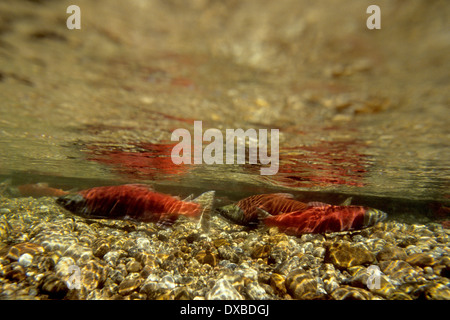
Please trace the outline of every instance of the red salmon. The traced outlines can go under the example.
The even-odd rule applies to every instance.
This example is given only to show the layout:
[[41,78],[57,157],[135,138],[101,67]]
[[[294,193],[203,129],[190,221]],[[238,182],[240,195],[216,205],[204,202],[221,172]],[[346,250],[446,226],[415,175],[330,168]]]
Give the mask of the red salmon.
[[267,213],[261,212],[260,217],[264,224],[268,226],[275,226],[285,233],[292,235],[299,235],[307,233],[320,233],[346,231],[362,229],[367,227],[372,226],[378,222],[383,221],[388,215],[382,211],[368,207],[358,206],[354,206],[319,205],[317,206],[312,206],[305,210],[296,211],[276,216],[271,216]]
[[235,204],[228,205],[217,209],[216,210],[219,214],[234,223],[246,226],[255,225],[258,223],[258,211],[259,209],[263,210],[271,215],[275,215],[295,211],[305,210],[308,206],[307,204],[293,199],[292,194],[280,193],[275,193],[273,194],[261,194],[248,197],[241,200]]
[[199,217],[203,214],[208,214],[212,207],[214,199],[214,191],[205,192],[197,198],[191,201],[183,201],[170,195],[156,192],[148,186],[139,184],[129,184],[127,185],[96,187],[57,198],[57,203],[73,213],[87,218],[100,219],[125,219],[145,222],[174,221],[181,215],[189,217]]

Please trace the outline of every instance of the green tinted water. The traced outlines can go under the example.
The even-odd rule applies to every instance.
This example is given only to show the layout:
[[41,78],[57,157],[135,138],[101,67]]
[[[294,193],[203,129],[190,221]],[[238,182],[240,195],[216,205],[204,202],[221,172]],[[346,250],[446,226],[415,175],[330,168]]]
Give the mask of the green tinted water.
[[[357,5],[320,1],[314,4],[300,1],[253,1],[222,4],[211,1],[134,3],[128,6],[118,1],[98,2],[80,1],[82,30],[67,30],[65,4],[54,2],[5,1],[1,6],[0,45],[0,179],[11,179],[13,185],[42,182],[69,190],[105,184],[145,182],[174,195],[215,189],[221,202],[256,193],[279,191],[295,193],[299,198],[337,203],[352,194],[355,203],[375,206],[388,212],[412,212],[442,219],[448,218],[443,207],[449,206],[450,157],[448,119],[449,95],[449,67],[448,6],[443,2],[418,1],[407,6],[396,1],[382,4],[382,30],[368,30],[365,25],[367,2],[361,1]],[[225,135],[225,129],[280,129],[279,172],[272,176],[260,176],[260,165],[174,165],[169,156],[175,142],[170,141],[171,133],[178,128],[188,129],[193,135],[193,120],[202,120],[204,129],[217,128]]]

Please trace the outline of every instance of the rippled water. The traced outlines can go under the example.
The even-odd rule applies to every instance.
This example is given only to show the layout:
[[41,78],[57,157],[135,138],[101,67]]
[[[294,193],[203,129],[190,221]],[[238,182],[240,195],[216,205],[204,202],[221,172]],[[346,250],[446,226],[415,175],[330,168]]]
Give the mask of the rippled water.
[[[0,179],[11,179],[13,185],[42,182],[66,189],[77,189],[95,185],[134,182],[150,183],[169,193],[182,194],[214,189],[222,202],[251,194],[272,191],[291,192],[304,199],[338,202],[351,195],[357,204],[373,205],[390,212],[414,212],[446,220],[449,203],[450,132],[448,128],[450,47],[448,15],[450,8],[443,2],[418,1],[407,7],[400,0],[382,5],[383,21],[382,30],[370,31],[365,27],[367,1],[361,1],[358,6],[322,1],[312,4],[306,1],[265,1],[231,2],[227,5],[211,1],[179,2],[137,2],[127,6],[118,1],[92,3],[80,0],[83,17],[81,30],[67,30],[65,7],[57,2],[14,1],[1,6],[0,50]],[[225,129],[280,129],[279,172],[272,176],[260,176],[260,165],[175,165],[169,156],[175,143],[169,139],[176,128],[184,128],[193,133],[193,120],[203,120],[203,129],[217,128],[225,135]]]

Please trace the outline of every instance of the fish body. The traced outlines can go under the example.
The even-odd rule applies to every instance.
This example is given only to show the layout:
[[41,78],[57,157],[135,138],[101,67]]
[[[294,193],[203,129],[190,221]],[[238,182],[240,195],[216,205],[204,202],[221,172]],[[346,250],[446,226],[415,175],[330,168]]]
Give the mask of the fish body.
[[133,220],[145,222],[175,221],[181,215],[188,217],[200,218],[205,210],[211,210],[212,204],[214,200],[214,191],[205,192],[197,198],[191,201],[184,201],[170,195],[156,192],[148,186],[139,184],[129,184],[127,185],[96,187],[60,197],[56,200],[58,204],[75,214],[84,217],[94,219],[118,219]]
[[219,214],[232,222],[240,225],[249,226],[258,224],[258,211],[262,210],[271,215],[277,215],[290,212],[303,210],[309,207],[308,205],[302,202],[295,200],[291,194],[281,193],[275,193],[271,194],[263,194],[255,195],[245,198],[234,204],[215,209]]
[[69,194],[69,192],[57,188],[51,187],[46,183],[41,182],[39,183],[19,185],[20,186],[11,186],[8,181],[6,185],[6,189],[11,196],[20,197],[31,197],[38,198],[47,196],[50,197],[57,197]]
[[355,206],[319,205],[317,206],[311,206],[305,210],[296,211],[276,216],[271,216],[265,213],[265,217],[260,216],[263,223],[267,226],[275,226],[285,233],[292,235],[299,235],[307,233],[320,233],[335,232],[357,230],[372,226],[378,222],[383,221],[388,215],[380,210],[362,206]]

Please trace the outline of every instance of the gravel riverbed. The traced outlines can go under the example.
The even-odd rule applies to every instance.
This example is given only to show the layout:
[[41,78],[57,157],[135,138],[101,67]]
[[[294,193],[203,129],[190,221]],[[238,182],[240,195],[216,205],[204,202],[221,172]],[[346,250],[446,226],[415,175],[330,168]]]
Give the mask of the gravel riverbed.
[[401,223],[391,219],[361,231],[324,234],[305,234],[299,237],[285,235],[276,229],[251,229],[231,224],[217,216],[212,217],[210,231],[206,233],[199,229],[196,221],[180,218],[171,228],[162,228],[152,223],[137,223],[126,221],[84,219],[73,215],[58,206],[53,198],[12,198],[0,197],[0,299],[153,299],[240,299],[263,300],[298,299],[439,299],[450,299],[450,253],[449,240],[450,230],[437,223],[417,224]]

